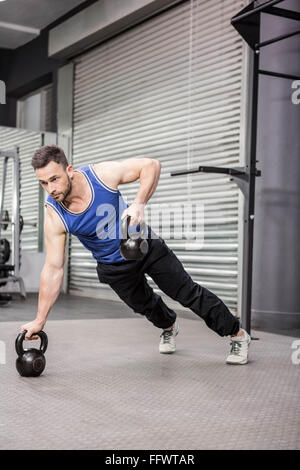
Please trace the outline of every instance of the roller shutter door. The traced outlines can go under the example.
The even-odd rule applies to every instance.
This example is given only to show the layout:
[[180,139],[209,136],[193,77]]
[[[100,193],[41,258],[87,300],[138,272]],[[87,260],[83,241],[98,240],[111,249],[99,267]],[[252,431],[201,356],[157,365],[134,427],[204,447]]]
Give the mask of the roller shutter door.
[[[241,0],[185,2],[133,28],[79,57],[75,61],[73,159],[74,166],[107,160],[119,160],[131,157],[148,157],[158,159],[162,165],[161,178],[157,189],[149,204],[149,208],[159,204],[191,204],[204,207],[204,244],[164,237],[195,281],[213,291],[235,312],[238,304],[238,254],[239,248],[238,223],[241,212],[238,189],[228,176],[200,173],[187,176],[170,177],[170,171],[202,165],[219,166],[241,166],[244,157],[241,150],[242,104],[244,67],[242,41],[230,24],[230,18],[246,4]],[[76,238],[72,236],[69,279],[70,292],[82,294],[87,293],[105,297],[108,287],[99,284],[92,255],[84,249]],[[120,186],[120,190],[131,203],[138,188],[138,182]],[[155,291],[160,292],[152,281],[148,278]],[[189,219],[191,229],[196,225]],[[196,238],[201,239],[201,232]]]

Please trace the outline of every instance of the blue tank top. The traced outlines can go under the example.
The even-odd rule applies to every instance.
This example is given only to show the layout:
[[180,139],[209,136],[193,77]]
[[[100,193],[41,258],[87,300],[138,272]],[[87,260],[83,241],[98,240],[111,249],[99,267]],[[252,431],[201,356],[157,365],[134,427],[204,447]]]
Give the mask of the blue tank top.
[[86,165],[75,170],[84,175],[89,185],[91,192],[91,199],[89,205],[83,212],[75,213],[68,210],[63,203],[56,202],[51,196],[48,196],[45,204],[53,208],[59,215],[65,227],[66,231],[77,236],[80,241],[92,254],[95,259],[100,262],[110,264],[125,261],[121,255],[119,249],[120,242],[122,237],[121,232],[121,215],[128,205],[124,200],[119,190],[111,189],[102,182],[96,174],[92,165]]

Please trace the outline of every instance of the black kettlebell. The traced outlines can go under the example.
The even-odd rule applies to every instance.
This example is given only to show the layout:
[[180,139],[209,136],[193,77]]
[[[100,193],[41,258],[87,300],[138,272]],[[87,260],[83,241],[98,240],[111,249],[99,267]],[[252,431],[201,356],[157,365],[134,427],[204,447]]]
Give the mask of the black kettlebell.
[[146,234],[147,228],[145,222],[140,223],[140,230],[137,234],[133,234],[129,235],[128,231],[128,227],[130,220],[130,216],[126,216],[122,221],[121,229],[122,233],[122,240],[120,244],[120,252],[124,259],[129,260],[135,260],[143,258],[143,256],[147,254],[149,248],[147,240],[144,238]]
[[25,338],[26,330],[21,333],[17,336],[15,343],[16,351],[18,355],[16,362],[16,367],[18,371],[21,376],[30,377],[39,376],[43,371],[45,369],[46,361],[44,354],[47,348],[48,344],[48,338],[45,332],[41,331],[35,334],[39,336],[41,340],[40,348],[39,350],[34,348],[28,349],[23,350],[23,342]]

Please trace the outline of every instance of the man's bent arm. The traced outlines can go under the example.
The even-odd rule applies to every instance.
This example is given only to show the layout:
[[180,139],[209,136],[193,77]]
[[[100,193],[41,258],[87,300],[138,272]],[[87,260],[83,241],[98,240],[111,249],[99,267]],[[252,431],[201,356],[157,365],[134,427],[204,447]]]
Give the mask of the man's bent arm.
[[119,184],[124,184],[140,180],[140,186],[133,202],[128,209],[123,212],[122,219],[127,215],[132,215],[131,226],[143,220],[144,207],[152,196],[156,189],[160,177],[161,165],[159,161],[151,158],[130,158],[120,162],[102,162],[94,166],[99,175],[109,187],[117,188]]
[[144,207],[152,196],[156,189],[160,177],[161,165],[159,161],[157,160],[146,158],[140,159],[128,159],[121,163],[122,174],[119,183],[120,184],[128,183],[139,179],[140,183],[138,191],[133,202],[122,214],[122,219],[128,215],[131,216],[130,225],[134,225],[140,223],[144,220]]
[[130,158],[120,162],[112,161],[103,162],[94,165],[96,171],[101,179],[110,187],[117,189],[118,185],[133,182],[139,179],[140,181],[140,187],[134,201],[140,204],[146,204],[153,194],[158,184],[161,169],[161,165],[158,160],[149,158]]
[[[155,191],[157,187],[160,176],[161,166],[160,162],[158,160],[150,159],[139,159],[146,161],[142,166],[137,168],[138,174],[137,179],[139,179],[140,183],[139,189],[133,202],[139,204],[147,205],[146,204],[152,196]],[[126,176],[126,171],[125,169],[123,178],[120,182],[120,184],[130,182]],[[126,169],[126,163],[124,164]]]

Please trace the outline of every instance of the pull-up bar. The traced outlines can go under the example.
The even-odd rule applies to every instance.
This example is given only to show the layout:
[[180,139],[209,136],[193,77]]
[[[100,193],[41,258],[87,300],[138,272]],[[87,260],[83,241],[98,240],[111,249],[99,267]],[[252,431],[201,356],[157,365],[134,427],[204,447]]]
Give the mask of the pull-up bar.
[[254,15],[255,14],[260,12],[264,10],[268,7],[271,7],[283,1],[284,0],[271,0],[271,1],[263,3],[263,4],[259,6],[254,8],[251,10],[241,14],[232,18],[231,23],[233,24],[239,22],[243,19],[248,18]]
[[296,30],[296,31],[278,36],[274,38],[263,42],[257,43],[255,45],[255,50],[259,50],[261,48],[266,46],[277,42],[290,37],[300,34],[300,30]]
[[272,7],[274,6],[270,6],[265,8],[264,13],[267,13],[276,16],[282,17],[288,19],[292,19],[298,21],[300,21],[300,12],[295,11],[284,8]]
[[300,80],[300,76],[293,75],[289,74],[285,74],[283,73],[270,71],[264,70],[259,69],[259,74],[264,75],[281,78],[284,78],[294,80]]

